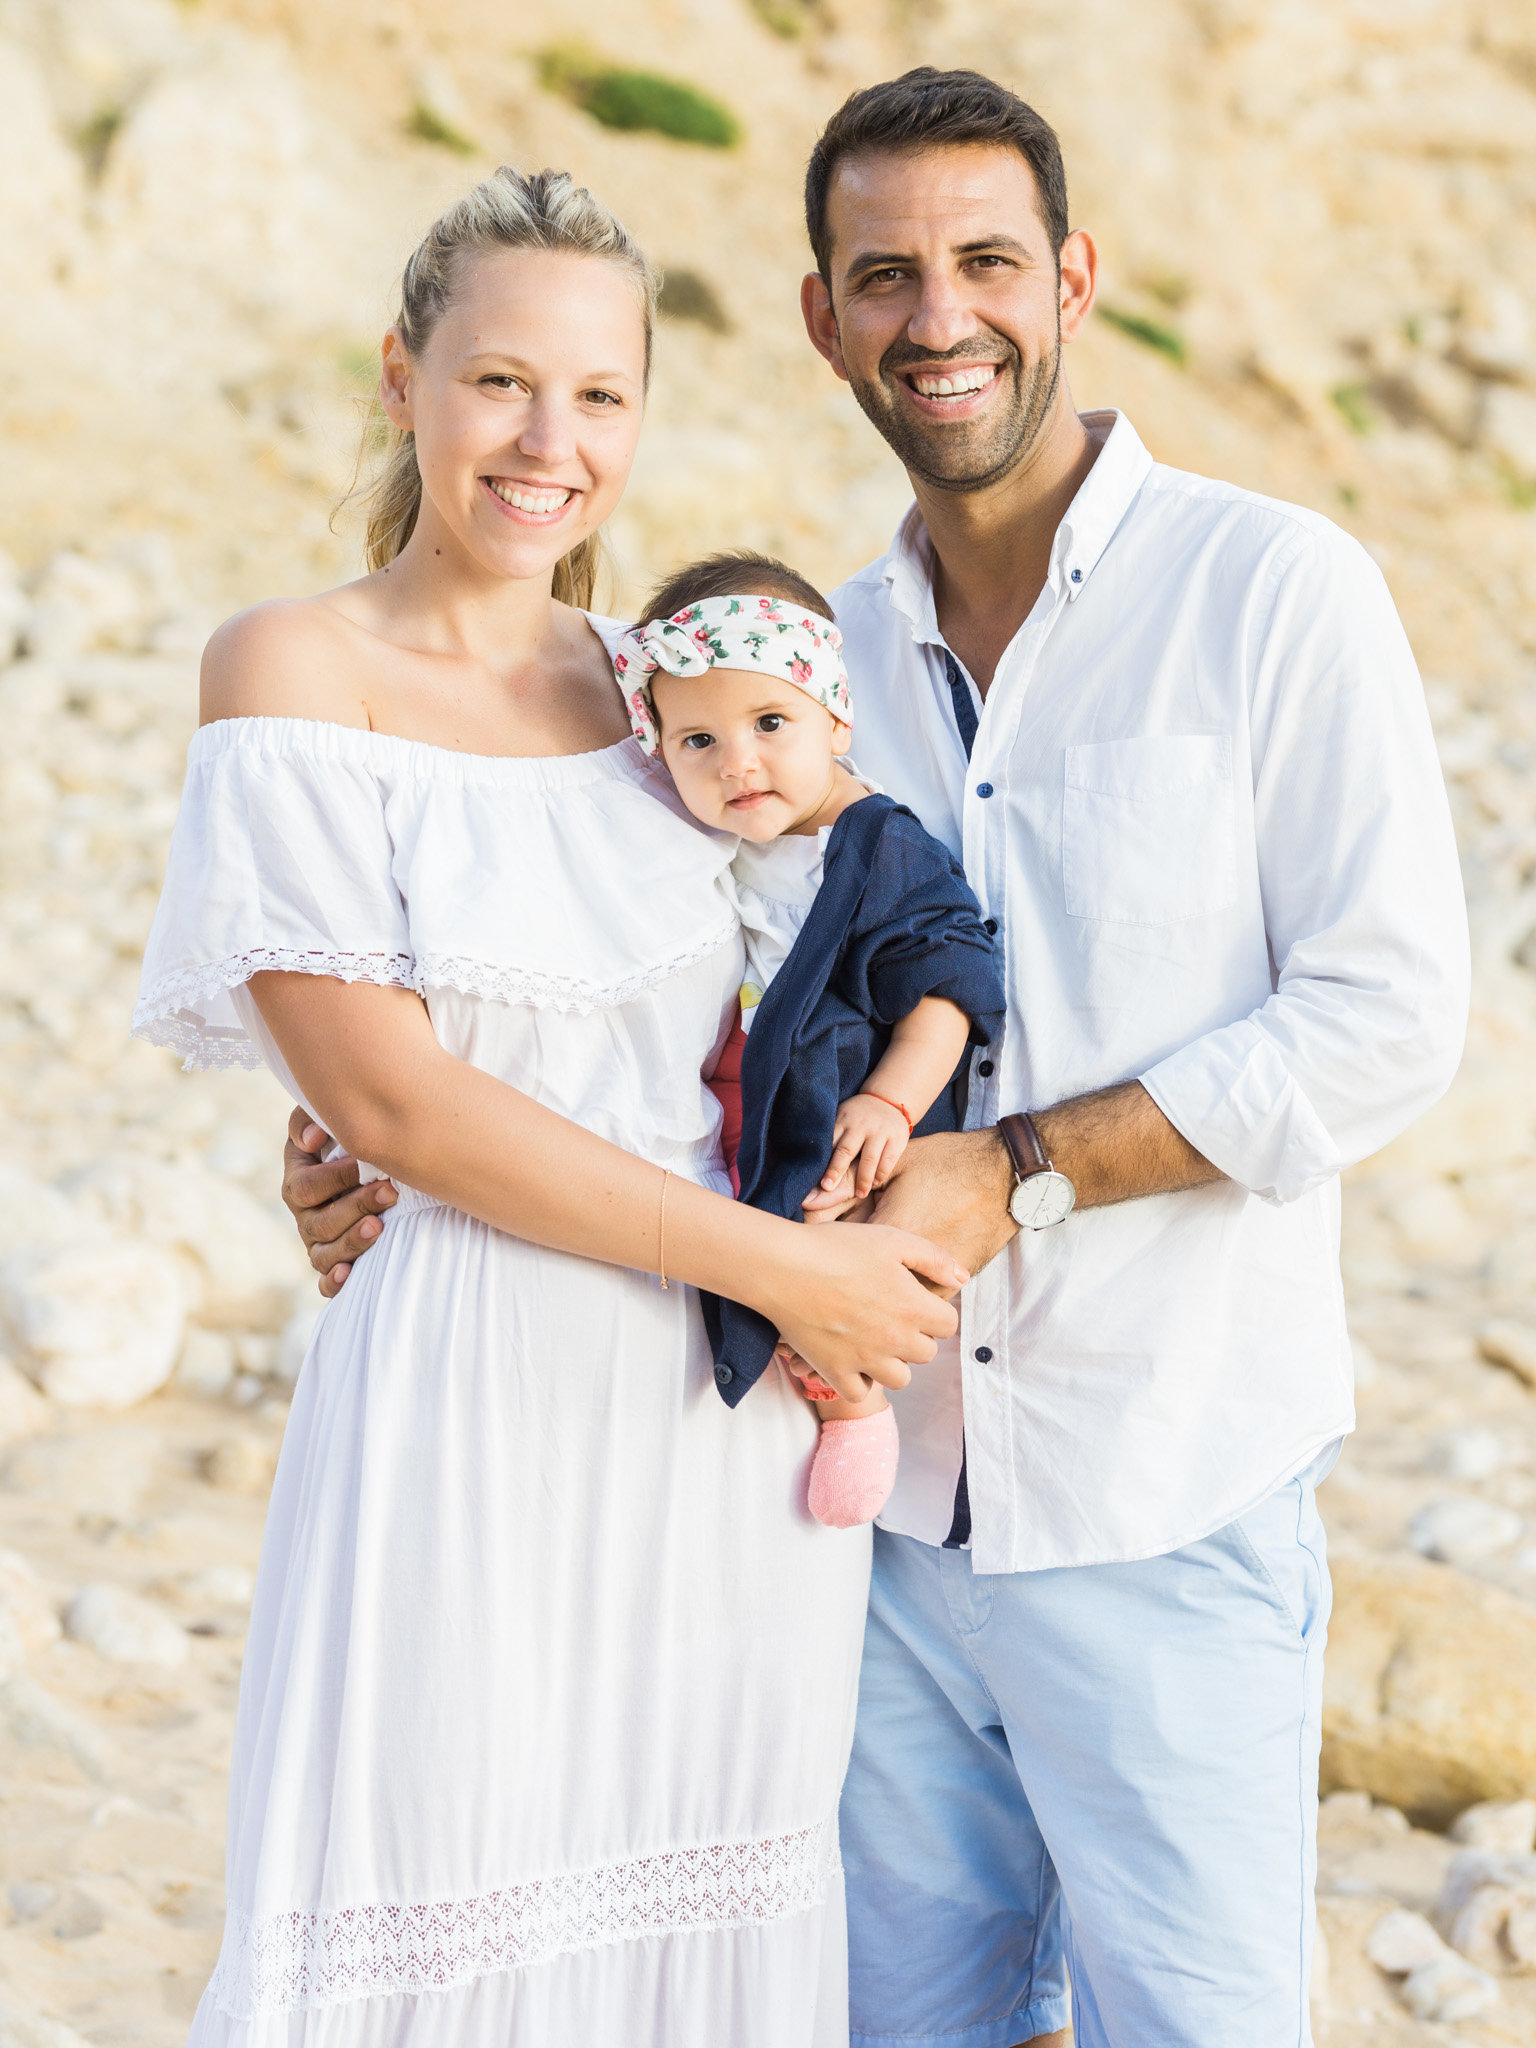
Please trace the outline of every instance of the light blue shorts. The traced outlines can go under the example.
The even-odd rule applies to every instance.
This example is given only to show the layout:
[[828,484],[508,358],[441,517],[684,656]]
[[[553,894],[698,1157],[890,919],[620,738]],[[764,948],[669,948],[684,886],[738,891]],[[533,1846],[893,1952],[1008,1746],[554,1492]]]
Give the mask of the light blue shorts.
[[1308,1471],[1215,1535],[1151,1561],[1004,1575],[973,1575],[969,1555],[878,1531],[857,1729],[841,1814],[850,1928],[853,2048],[1006,2048],[1073,2023],[1077,2048],[1307,2048],[1322,1664],[1331,1592],[1314,1489],[1338,1455],[1334,1445]]

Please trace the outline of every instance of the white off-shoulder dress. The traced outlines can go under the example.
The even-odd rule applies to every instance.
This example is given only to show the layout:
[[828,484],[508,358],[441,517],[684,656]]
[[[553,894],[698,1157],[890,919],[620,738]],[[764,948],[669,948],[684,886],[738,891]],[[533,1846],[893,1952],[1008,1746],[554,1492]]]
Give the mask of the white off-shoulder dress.
[[[776,1374],[732,1413],[721,1400],[692,1290],[524,1243],[405,1187],[379,1240],[323,1315],[297,1386],[270,1509],[248,1643],[232,1765],[226,1937],[190,2039],[209,2048],[847,2048],[846,1981],[836,1806],[851,1733],[869,1558],[869,1532],[824,1530],[803,1505],[816,1419]],[[734,843],[696,828],[634,741],[568,759],[487,759],[319,722],[259,718],[213,724],[196,736],[134,1028],[205,1065],[266,1062],[293,1088],[243,984],[269,968],[418,989],[445,1048],[622,1147],[723,1192],[716,1106],[701,1081],[742,983],[742,940],[724,871]]]

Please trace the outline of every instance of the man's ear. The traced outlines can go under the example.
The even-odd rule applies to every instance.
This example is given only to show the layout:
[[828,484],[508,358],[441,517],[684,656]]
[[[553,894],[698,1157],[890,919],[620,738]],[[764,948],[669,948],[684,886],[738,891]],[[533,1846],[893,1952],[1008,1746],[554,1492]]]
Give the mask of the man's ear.
[[380,399],[384,410],[392,425],[404,431],[414,431],[414,422],[410,388],[410,363],[398,330],[393,328],[385,335],[381,348]]
[[828,362],[837,376],[844,381],[849,381],[842,354],[836,319],[828,289],[820,273],[814,271],[803,277],[801,289],[801,309],[807,333],[814,347]]
[[1066,342],[1075,339],[1086,321],[1095,297],[1098,257],[1096,245],[1088,232],[1079,230],[1069,235],[1062,246],[1060,254],[1060,310],[1062,339]]

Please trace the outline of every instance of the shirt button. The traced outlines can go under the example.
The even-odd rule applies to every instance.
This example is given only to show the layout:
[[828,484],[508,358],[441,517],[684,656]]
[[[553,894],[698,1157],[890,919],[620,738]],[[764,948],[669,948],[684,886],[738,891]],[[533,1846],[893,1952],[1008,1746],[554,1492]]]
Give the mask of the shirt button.
[[1074,584],[1081,584],[1083,572],[1080,568],[1075,568],[1070,572],[1071,580]]
[[994,786],[989,782],[983,782],[977,786],[976,794],[983,799],[989,798],[994,792]]
[[994,1064],[990,1059],[984,1059],[978,1063],[977,1072],[980,1076],[987,1078],[991,1077],[995,1071]]
[[985,1364],[991,1362],[994,1352],[988,1347],[982,1346],[975,1349],[974,1356],[976,1361]]
[[726,1364],[719,1364],[714,1369],[714,1376],[717,1383],[722,1386],[730,1384],[734,1378],[733,1369]]
[[989,917],[983,921],[983,928],[987,934],[995,936],[999,929],[999,924],[996,918]]

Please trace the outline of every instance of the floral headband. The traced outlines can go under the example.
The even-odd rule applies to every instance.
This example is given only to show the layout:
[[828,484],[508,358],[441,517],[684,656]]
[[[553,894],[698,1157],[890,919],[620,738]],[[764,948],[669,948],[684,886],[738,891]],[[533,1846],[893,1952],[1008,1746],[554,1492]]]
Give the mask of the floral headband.
[[648,678],[659,670],[678,676],[701,676],[714,666],[753,670],[791,682],[844,724],[853,723],[848,681],[841,657],[842,637],[835,625],[818,615],[767,596],[729,595],[699,601],[669,617],[629,630],[618,643],[613,666],[624,690],[632,728],[647,753],[656,754],[660,737]]

